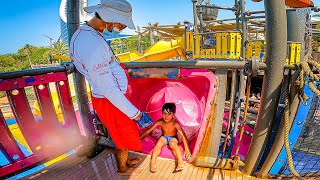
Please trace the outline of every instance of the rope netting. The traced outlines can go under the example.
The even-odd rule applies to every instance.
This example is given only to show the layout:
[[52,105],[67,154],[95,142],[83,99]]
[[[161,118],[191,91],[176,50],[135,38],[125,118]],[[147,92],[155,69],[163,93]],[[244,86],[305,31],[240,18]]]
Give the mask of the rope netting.
[[[320,177],[320,98],[315,95],[312,99],[312,103],[306,120],[304,126],[294,147],[292,151],[293,165],[297,173],[303,178]],[[282,176],[290,177],[292,174],[289,169],[289,165],[287,161],[278,174]],[[320,88],[320,86],[317,86],[318,91]]]

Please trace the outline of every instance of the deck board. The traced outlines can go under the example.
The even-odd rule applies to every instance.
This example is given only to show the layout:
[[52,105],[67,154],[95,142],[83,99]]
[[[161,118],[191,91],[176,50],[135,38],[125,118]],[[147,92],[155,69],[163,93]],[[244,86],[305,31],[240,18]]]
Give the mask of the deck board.
[[196,167],[186,163],[183,171],[179,172],[174,172],[176,165],[176,161],[160,158],[157,159],[157,166],[159,170],[155,173],[151,173],[149,170],[150,156],[137,153],[130,153],[129,159],[138,157],[143,160],[135,167],[137,167],[133,172],[139,172],[135,174],[119,175],[117,172],[117,167],[113,149],[107,149],[97,156],[97,157],[89,159],[85,157],[78,157],[74,154],[40,171],[23,178],[26,179],[51,179],[55,180],[60,179],[70,180],[87,179],[92,179],[103,180],[107,179],[114,180],[137,180],[141,179],[152,180],[175,180],[179,179],[184,180],[198,180],[203,179],[207,180],[214,179],[226,180],[231,179],[255,179],[250,177],[242,175],[240,171],[231,171]]

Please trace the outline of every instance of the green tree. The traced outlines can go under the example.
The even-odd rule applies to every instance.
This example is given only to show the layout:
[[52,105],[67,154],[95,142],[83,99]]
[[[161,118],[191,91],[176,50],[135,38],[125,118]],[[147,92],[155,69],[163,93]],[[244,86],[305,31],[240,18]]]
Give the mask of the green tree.
[[[138,36],[134,35],[128,38],[122,39],[124,40],[118,39],[113,39],[111,42],[111,47],[113,50],[115,54],[123,53],[122,52],[122,47],[123,45],[124,52],[128,52],[132,50],[138,50]],[[150,39],[147,37],[142,37],[141,41],[142,49],[143,51],[150,47]]]
[[31,53],[30,57],[32,62],[36,64],[46,64],[50,62],[49,60],[49,56],[47,55],[50,51],[50,48],[48,47],[37,47],[39,48],[35,51]]
[[31,61],[30,54],[37,50],[38,48],[29,44],[24,45],[22,48],[21,47],[18,51],[18,55],[19,54],[23,57],[25,57],[28,61],[30,65],[31,68],[32,63]]
[[50,49],[46,47],[39,47],[26,44],[18,50],[18,52],[14,58],[17,59],[18,59],[26,65],[27,63],[28,65],[24,68],[31,68],[31,65],[36,64],[45,64],[48,62],[48,58],[43,54],[47,54],[47,53]]
[[53,44],[52,54],[55,55],[67,55],[69,54],[69,50],[68,46],[65,42],[61,41],[57,42]]
[[5,54],[7,55],[0,55],[0,72],[6,72],[20,70],[22,67],[23,63],[22,63],[18,60],[14,59],[10,54]]
[[[53,43],[53,46],[50,50],[50,51],[43,55],[45,58],[49,59],[49,57],[50,55],[55,56],[53,55],[65,56],[69,54],[69,49],[68,45],[64,42],[63,41],[60,41]],[[60,64],[61,61],[62,60],[58,59]]]

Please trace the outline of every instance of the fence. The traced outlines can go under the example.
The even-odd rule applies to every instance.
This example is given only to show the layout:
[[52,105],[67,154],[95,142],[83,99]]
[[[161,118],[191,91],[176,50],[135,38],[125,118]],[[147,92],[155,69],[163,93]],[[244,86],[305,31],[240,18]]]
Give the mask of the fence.
[[[58,67],[56,71],[50,71],[41,73],[42,70],[28,70],[28,76],[22,76],[25,71],[7,73],[8,74],[0,74],[0,91],[5,91],[15,119],[5,119],[0,111],[0,128],[2,132],[0,134],[0,157],[1,161],[0,168],[0,177],[2,177],[37,163],[46,159],[51,159],[68,151],[76,146],[80,144],[80,133],[74,109],[70,95],[67,74]],[[27,87],[32,87],[40,108],[42,117],[35,117],[31,109],[29,101],[25,91]],[[63,112],[63,121],[59,122],[53,105],[49,83],[54,83],[59,99],[61,111]],[[15,128],[10,128],[13,124]],[[15,78],[14,74],[18,75]],[[17,135],[17,133],[22,135]]]

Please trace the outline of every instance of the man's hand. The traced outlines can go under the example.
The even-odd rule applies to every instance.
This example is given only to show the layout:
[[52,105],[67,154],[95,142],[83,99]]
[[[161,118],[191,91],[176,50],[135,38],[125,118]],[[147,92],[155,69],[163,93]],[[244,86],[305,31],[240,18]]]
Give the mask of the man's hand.
[[[144,128],[152,124],[152,121],[148,114],[147,114],[144,112],[142,112],[141,115],[139,114],[137,118],[135,119],[136,121],[136,123],[138,123],[141,128]],[[139,117],[140,115],[140,117],[138,120],[136,120],[138,117]]]

